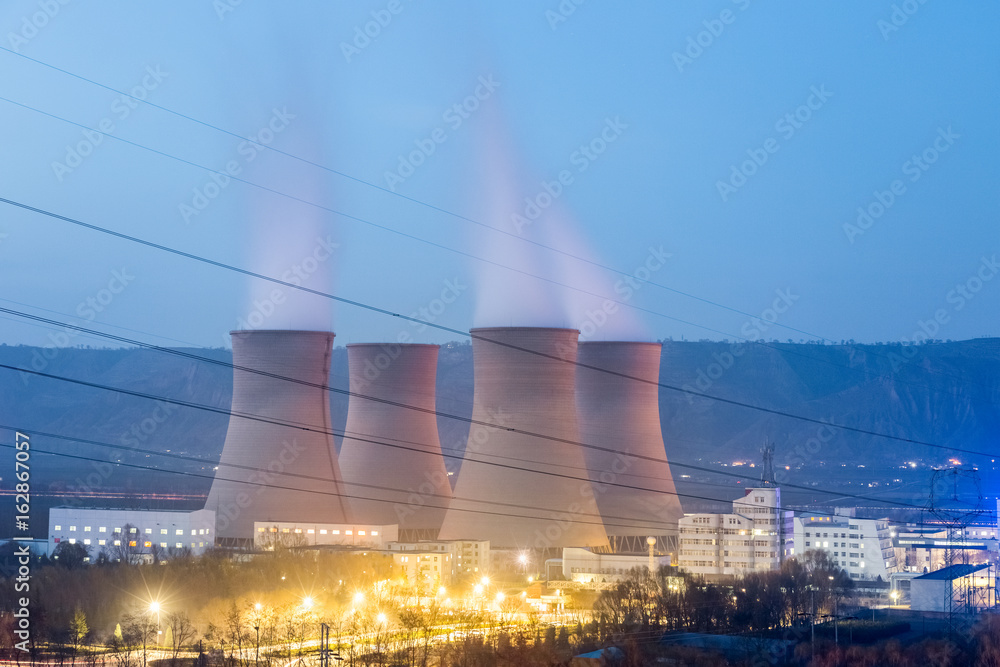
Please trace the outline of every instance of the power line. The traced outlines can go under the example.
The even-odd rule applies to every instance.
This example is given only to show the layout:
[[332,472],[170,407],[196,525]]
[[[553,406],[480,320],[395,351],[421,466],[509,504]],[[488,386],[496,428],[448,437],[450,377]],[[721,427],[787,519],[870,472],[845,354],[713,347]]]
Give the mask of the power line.
[[[70,71],[0,46],[2,50],[45,67],[189,121],[252,144],[259,150],[267,150],[342,177],[390,195],[541,248],[599,268],[619,276],[632,276],[629,273],[527,238],[421,200],[378,185],[347,173],[269,145],[264,145],[237,133],[144,99],[137,98],[128,93]],[[645,284],[753,319],[760,317],[739,309],[646,279]],[[730,334],[645,309],[632,306],[642,311],[725,336]],[[777,322],[771,322],[772,325],[809,336],[827,343],[836,344],[833,340],[817,334]],[[101,133],[125,142],[215,173],[222,173],[203,166],[102,132]],[[100,131],[20,103],[0,97],[8,102],[92,131]],[[374,224],[319,205],[292,197],[298,201],[368,224]],[[282,196],[290,196],[233,176],[233,179],[255,187],[261,187]],[[934,370],[932,373],[968,382],[968,379]],[[571,289],[575,288],[531,274],[518,272]],[[443,247],[420,238],[402,234],[407,237],[439,247]],[[834,364],[841,367],[863,373],[865,369],[856,369],[846,365]],[[907,359],[901,359],[900,363],[921,368]],[[887,358],[876,351],[869,351],[875,356]],[[376,225],[379,228],[396,233],[400,232]],[[801,355],[825,363],[832,363],[805,355]],[[509,270],[518,271],[510,267],[496,264]],[[748,340],[740,335],[736,338]],[[614,301],[622,305],[630,304]]]
[[753,405],[740,401],[714,396],[682,387],[636,377],[552,355],[490,339],[484,336],[393,312],[386,309],[279,279],[156,243],[15,201],[0,197],[1,202],[101,233],[238,273],[378,313],[395,317],[468,338],[479,338],[494,344],[562,363],[566,363],[627,379],[657,386],[664,389],[778,416],[866,435],[907,443],[990,457],[990,454],[940,445],[915,439],[872,431],[799,415],[780,410]]

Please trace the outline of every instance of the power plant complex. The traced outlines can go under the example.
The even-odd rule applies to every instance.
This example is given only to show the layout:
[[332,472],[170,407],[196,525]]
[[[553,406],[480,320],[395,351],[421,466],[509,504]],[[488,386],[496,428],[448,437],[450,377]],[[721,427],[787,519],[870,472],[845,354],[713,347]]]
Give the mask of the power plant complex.
[[[436,392],[438,345],[358,344],[347,345],[350,395],[343,434],[333,432],[328,385],[334,333],[313,331],[232,331],[234,376],[232,412],[220,463],[205,506],[217,515],[217,538],[221,544],[251,544],[264,523],[396,525],[401,535],[424,540],[482,540],[498,548],[546,550],[581,546],[603,551],[643,552],[652,536],[664,551],[668,536],[676,536],[681,510],[667,460],[659,419],[658,386],[661,346],[657,343],[617,342],[579,342],[577,329],[530,327],[475,328],[472,332],[474,385],[468,437],[453,491],[439,437]],[[341,440],[339,454],[333,436]]]

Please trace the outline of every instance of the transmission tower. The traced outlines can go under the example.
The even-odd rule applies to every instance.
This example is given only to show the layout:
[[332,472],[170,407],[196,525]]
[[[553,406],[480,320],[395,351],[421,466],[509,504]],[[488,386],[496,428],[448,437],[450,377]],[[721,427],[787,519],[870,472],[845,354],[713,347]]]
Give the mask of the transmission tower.
[[968,526],[983,514],[983,498],[980,478],[977,469],[969,467],[935,468],[932,476],[927,509],[928,519],[946,530],[946,543],[944,553],[944,567],[960,562],[968,564],[968,553],[964,546],[967,536]]
[[769,440],[765,439],[760,451],[762,459],[762,464],[761,481],[763,485],[776,485],[774,467],[773,463],[774,457],[774,443],[770,442]]

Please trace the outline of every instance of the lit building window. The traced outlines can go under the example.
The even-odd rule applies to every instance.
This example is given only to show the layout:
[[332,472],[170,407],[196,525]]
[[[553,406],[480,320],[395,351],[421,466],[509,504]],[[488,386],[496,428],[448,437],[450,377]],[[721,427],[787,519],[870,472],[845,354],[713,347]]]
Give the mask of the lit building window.
[[177,542],[176,544],[176,548],[182,548],[183,546],[184,545],[180,542]]
[[315,534],[315,530],[313,529],[308,529],[307,532],[309,534]]
[[75,525],[71,525],[69,528],[69,529],[71,532],[75,532],[76,531],[76,527]]
[[99,527],[99,532],[101,533],[105,533],[107,532],[107,528],[102,526],[103,527]]
[[353,534],[352,530],[346,530],[345,533],[347,535],[351,535]]
[[70,538],[69,541],[70,544],[76,544],[76,539],[74,538]]
[[176,535],[183,535],[184,533],[183,529],[176,529]]
[[332,534],[337,535],[341,534],[340,533],[340,530],[335,530],[337,529],[333,530],[332,529]]
[[320,529],[320,533],[321,535],[325,535],[329,532],[325,529]]
[[55,525],[54,527],[54,531],[58,531],[62,530],[62,529],[61,525]]
[[119,540],[114,540],[113,543],[114,546],[119,546],[121,545],[121,541]]
[[165,542],[160,542],[160,547],[163,548],[167,548],[167,543]]
[[136,547],[137,542],[134,540],[130,540],[129,542],[129,546],[132,547]]
[[371,534],[373,536],[378,536],[378,531],[372,531]]
[[152,542],[150,541],[144,541],[143,545],[145,548],[149,548],[152,546]]
[[362,530],[359,530],[358,533],[359,536],[365,536],[366,532]]
[[83,542],[85,545],[89,545],[91,544],[91,540],[88,538],[89,539],[84,539]]

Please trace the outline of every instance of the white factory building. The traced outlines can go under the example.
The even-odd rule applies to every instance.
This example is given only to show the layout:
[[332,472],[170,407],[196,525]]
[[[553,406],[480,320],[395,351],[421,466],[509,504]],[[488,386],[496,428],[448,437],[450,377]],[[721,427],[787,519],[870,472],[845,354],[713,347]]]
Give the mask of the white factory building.
[[[594,553],[591,549],[566,547],[562,551],[562,573],[564,579],[587,585],[595,585],[618,582],[625,578],[635,568],[648,569],[650,560],[648,555],[606,554]],[[652,560],[655,568],[671,565],[669,556],[660,556]]]
[[[437,541],[400,542],[389,543],[387,547],[397,563],[408,563],[412,561],[401,561],[396,557],[400,554],[409,554],[431,556],[449,555],[447,563],[450,570],[447,574],[441,573],[442,585],[447,585],[452,581],[466,579],[479,578],[490,571],[491,549],[489,540],[439,540]],[[442,563],[446,561],[437,561],[431,560],[430,563]],[[429,567],[425,562],[425,567]]]
[[51,508],[49,512],[48,553],[52,553],[60,543],[80,544],[88,548],[92,561],[103,551],[112,561],[126,554],[138,561],[152,560],[154,556],[169,556],[171,552],[187,550],[198,556],[213,547],[215,539],[215,513],[210,510],[185,511],[84,508],[63,506]]
[[792,514],[781,509],[779,488],[775,487],[746,488],[744,497],[733,501],[732,514],[701,513],[686,515],[679,520],[679,567],[687,572],[713,577],[779,569],[782,560],[786,534]]
[[803,554],[807,551],[819,549],[827,552],[832,560],[847,572],[853,580],[889,580],[889,574],[898,571],[896,554],[888,521],[883,519],[863,519],[839,514],[833,516],[827,515],[803,514],[794,518],[792,539],[787,543],[786,555],[790,557]]
[[380,525],[344,523],[269,522],[255,521],[253,525],[255,548],[259,550],[271,550],[282,547],[334,546],[355,547],[370,549],[387,549],[389,544],[398,539],[398,525]]

